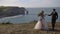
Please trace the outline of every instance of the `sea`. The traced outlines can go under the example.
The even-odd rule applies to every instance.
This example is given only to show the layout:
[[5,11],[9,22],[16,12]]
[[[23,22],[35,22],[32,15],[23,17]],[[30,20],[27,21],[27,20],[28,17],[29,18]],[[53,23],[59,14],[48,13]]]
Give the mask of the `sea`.
[[8,22],[16,24],[23,23],[28,23],[32,21],[36,21],[34,20],[38,21],[38,14],[43,10],[45,14],[49,14],[45,16],[45,20],[48,22],[51,22],[51,16],[47,16],[53,11],[53,8],[55,8],[57,13],[58,13],[58,17],[57,22],[60,22],[60,7],[44,7],[42,8],[26,8],[26,9],[28,12],[28,14],[23,15],[19,15],[8,17],[0,18],[0,23],[4,23]]

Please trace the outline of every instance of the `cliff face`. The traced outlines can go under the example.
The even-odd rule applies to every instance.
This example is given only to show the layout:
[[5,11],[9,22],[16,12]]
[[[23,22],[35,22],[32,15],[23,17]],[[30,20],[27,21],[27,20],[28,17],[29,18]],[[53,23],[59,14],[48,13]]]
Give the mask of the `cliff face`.
[[[0,19],[2,17],[6,17],[18,15],[24,15],[26,10],[24,7],[5,7],[4,9],[0,10]],[[0,7],[0,9],[1,9],[1,8]]]

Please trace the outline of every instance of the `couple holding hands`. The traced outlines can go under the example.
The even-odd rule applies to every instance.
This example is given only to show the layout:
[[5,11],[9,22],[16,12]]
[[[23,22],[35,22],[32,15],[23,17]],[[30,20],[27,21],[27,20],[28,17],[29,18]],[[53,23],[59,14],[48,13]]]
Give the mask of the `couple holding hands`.
[[[38,20],[34,28],[35,29],[39,29],[48,30],[48,25],[45,19],[46,14],[44,14],[44,11],[40,11],[42,12],[38,14]],[[54,30],[55,25],[56,21],[58,18],[58,12],[57,14],[56,9],[53,9],[52,13],[47,16],[52,16],[51,22],[52,26],[52,30]]]

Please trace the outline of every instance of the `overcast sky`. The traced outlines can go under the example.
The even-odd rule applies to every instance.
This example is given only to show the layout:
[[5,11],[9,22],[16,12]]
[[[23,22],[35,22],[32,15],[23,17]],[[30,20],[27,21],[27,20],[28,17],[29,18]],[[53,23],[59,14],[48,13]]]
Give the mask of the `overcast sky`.
[[0,0],[0,6],[13,6],[26,7],[60,7],[60,0]]

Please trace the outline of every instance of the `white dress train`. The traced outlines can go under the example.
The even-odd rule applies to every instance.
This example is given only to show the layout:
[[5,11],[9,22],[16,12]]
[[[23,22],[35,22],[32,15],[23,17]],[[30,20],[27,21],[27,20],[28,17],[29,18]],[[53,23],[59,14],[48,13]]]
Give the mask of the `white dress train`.
[[[34,28],[35,29],[44,29],[48,30],[48,27],[47,22],[44,18],[43,19],[40,15],[39,18]],[[40,20],[41,18],[42,20],[43,21]]]

